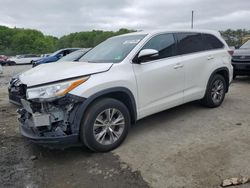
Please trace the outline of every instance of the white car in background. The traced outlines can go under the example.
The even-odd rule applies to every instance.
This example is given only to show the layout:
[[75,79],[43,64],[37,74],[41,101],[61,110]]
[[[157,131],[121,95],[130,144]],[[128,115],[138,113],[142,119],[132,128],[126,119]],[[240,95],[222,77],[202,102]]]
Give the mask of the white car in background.
[[41,57],[40,55],[29,54],[25,54],[27,55],[18,55],[14,57],[8,59],[8,64],[14,65],[15,64],[28,64],[32,63],[37,60],[42,58]]

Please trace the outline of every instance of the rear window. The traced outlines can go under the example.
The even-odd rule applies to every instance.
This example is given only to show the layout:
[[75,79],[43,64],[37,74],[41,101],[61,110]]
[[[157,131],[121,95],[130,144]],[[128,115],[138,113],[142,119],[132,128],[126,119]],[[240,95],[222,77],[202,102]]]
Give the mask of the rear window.
[[224,46],[224,45],[219,39],[214,36],[210,34],[202,34],[203,37],[205,50],[218,49],[223,48]]
[[224,47],[224,44],[216,37],[210,34],[192,33],[177,33],[176,36],[178,40],[178,53],[179,55],[192,53],[204,51],[208,50],[219,49]]
[[204,50],[204,46],[202,38],[202,35],[199,33],[178,33],[176,34],[178,41],[178,53],[179,55],[191,53],[203,51]]

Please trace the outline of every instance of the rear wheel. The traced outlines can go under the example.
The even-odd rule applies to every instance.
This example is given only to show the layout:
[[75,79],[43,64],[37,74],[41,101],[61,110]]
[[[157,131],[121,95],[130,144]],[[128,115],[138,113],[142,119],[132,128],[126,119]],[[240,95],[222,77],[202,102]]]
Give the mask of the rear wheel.
[[90,149],[94,151],[102,152],[106,152],[114,149],[120,145],[124,140],[127,136],[130,125],[130,115],[128,110],[126,106],[121,102],[115,99],[109,98],[104,98],[93,103],[87,110],[82,122],[80,134],[82,142]]
[[214,75],[210,81],[209,81],[207,90],[205,95],[203,99],[202,98],[202,103],[206,106],[212,108],[217,107],[221,105],[224,99],[226,91],[226,82],[224,77],[218,74]]
[[234,72],[233,75],[233,79],[236,79],[237,76]]

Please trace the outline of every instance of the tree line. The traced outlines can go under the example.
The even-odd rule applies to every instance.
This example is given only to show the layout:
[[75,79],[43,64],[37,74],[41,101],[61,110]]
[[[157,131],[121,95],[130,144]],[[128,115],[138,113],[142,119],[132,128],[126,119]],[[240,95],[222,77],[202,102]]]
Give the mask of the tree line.
[[[5,26],[0,26],[0,54],[8,55],[27,54],[40,54],[51,53],[57,50],[62,48],[73,47],[77,47],[86,48],[93,47],[110,37],[136,31],[134,30],[124,29],[124,28],[117,31],[106,31],[96,30],[81,32],[77,32],[66,35],[59,38],[52,36],[45,36],[42,32],[32,29],[13,28],[9,28]],[[242,37],[250,36],[250,30],[241,29],[235,30],[228,29],[220,32],[230,47],[231,46],[237,46],[241,45],[242,41]]]
[[42,32],[35,30],[31,29],[9,28],[4,26],[0,26],[0,55],[2,54],[6,55],[27,54],[38,54],[51,52],[55,50],[58,40],[58,38],[51,36],[45,36]]
[[243,29],[231,30],[233,29],[228,29],[224,31],[221,31],[221,34],[229,46],[232,46],[237,47],[241,46],[244,41],[242,40],[244,36],[245,37],[250,37],[250,30]]
[[78,32],[69,34],[59,38],[52,36],[45,36],[42,32],[32,29],[10,28],[4,26],[0,26],[0,55],[6,55],[29,54],[42,54],[51,53],[57,50],[62,48],[75,47],[86,48],[93,47],[110,37],[131,32],[135,30],[121,29],[118,31],[103,31],[97,30],[82,32]]

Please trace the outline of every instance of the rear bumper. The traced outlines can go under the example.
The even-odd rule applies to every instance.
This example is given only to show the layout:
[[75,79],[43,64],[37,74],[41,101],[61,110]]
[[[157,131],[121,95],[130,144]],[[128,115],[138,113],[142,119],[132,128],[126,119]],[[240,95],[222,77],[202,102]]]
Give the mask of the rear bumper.
[[240,62],[235,63],[237,62],[232,62],[232,64],[234,68],[234,74],[239,75],[250,75],[250,62],[242,62],[238,63]]

